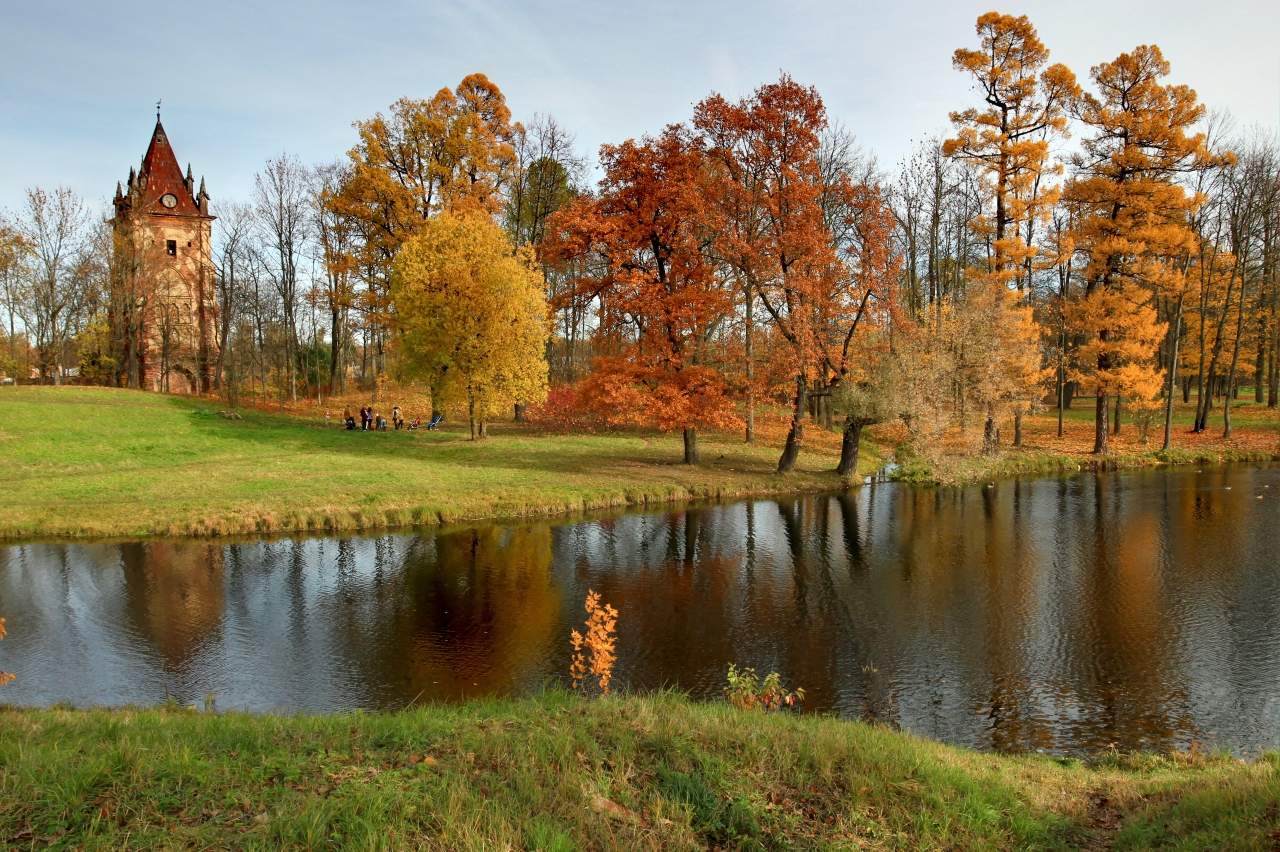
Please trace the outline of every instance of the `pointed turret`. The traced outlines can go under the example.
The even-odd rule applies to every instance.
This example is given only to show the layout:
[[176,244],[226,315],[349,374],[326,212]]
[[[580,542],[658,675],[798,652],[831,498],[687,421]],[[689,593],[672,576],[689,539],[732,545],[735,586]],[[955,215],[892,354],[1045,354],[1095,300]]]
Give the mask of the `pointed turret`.
[[158,214],[198,216],[203,215],[194,192],[195,185],[191,167],[188,163],[185,178],[161,122],[157,119],[150,143],[143,159],[142,167],[138,174],[138,185],[139,197],[131,200],[135,209]]

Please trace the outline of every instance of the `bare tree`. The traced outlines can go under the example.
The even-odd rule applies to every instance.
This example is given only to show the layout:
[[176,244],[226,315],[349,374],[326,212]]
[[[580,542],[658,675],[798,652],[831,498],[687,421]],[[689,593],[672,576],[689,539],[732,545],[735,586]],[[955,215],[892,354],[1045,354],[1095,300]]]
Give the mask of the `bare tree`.
[[215,285],[219,309],[219,324],[217,329],[218,359],[214,373],[214,381],[220,388],[224,380],[233,330],[237,325],[244,296],[246,271],[252,262],[250,256],[255,249],[251,244],[254,226],[254,209],[248,205],[233,203],[225,205],[219,212],[218,227],[219,245],[215,261],[216,267]]
[[354,297],[355,268],[354,262],[357,233],[355,225],[350,218],[337,211],[333,202],[348,177],[350,166],[341,162],[319,165],[312,170],[309,200],[315,238],[313,248],[323,271],[321,300],[328,314],[330,347],[329,380],[330,394],[343,391],[346,367],[345,356],[350,345],[348,320]]
[[79,319],[84,304],[86,279],[76,272],[85,246],[88,217],[83,201],[69,188],[59,187],[51,193],[38,187],[27,190],[25,208],[19,223],[20,232],[30,247],[27,295],[29,330],[33,333],[38,351],[41,377],[60,385],[64,369],[63,360],[65,347]]
[[303,253],[309,227],[309,197],[307,171],[296,159],[286,153],[267,162],[263,170],[255,178],[254,206],[267,251],[275,260],[268,268],[271,282],[282,303],[285,339],[284,344],[285,368],[291,400],[297,399],[296,378],[298,339],[297,329],[298,287],[298,265]]

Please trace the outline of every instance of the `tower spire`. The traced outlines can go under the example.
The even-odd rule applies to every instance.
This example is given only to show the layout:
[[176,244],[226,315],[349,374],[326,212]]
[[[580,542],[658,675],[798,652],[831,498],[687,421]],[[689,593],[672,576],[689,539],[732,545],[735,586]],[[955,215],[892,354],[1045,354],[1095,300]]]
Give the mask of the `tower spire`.
[[158,123],[160,122],[161,110],[161,103],[162,99],[157,99],[156,104],[156,118]]

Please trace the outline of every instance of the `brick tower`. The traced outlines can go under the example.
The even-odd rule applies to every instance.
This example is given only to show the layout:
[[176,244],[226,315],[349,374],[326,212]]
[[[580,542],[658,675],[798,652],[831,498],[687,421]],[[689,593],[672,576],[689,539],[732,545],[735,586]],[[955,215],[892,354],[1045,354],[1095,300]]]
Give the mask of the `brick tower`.
[[119,384],[175,393],[200,393],[210,389],[216,354],[216,304],[211,246],[212,217],[203,178],[197,191],[189,165],[184,177],[157,112],[155,128],[139,170],[131,169],[126,189],[117,184],[113,217],[114,259],[111,322]]

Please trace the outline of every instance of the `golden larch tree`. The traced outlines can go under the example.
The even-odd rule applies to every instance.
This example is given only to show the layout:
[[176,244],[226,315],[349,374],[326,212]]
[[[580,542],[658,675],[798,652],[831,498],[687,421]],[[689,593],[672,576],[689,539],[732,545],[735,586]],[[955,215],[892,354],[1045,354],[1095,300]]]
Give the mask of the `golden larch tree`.
[[[988,12],[976,19],[979,49],[958,48],[953,55],[953,67],[971,76],[984,105],[951,113],[957,136],[943,142],[943,153],[977,167],[984,180],[989,210],[973,224],[991,239],[987,269],[969,270],[968,277],[974,288],[1027,290],[1031,273],[1046,264],[1036,262],[1035,225],[1046,221],[1061,192],[1051,180],[1063,170],[1050,159],[1052,140],[1067,135],[1067,109],[1080,92],[1074,74],[1062,64],[1047,65],[1050,54],[1027,17]],[[1019,330],[1011,338],[1030,350],[991,349],[990,357],[1010,363],[983,365],[982,369],[997,385],[978,395],[986,400],[984,444],[988,451],[994,449],[998,404],[1034,395],[1034,384],[1014,392],[1006,382],[1020,376],[1030,379],[1041,375],[1038,365],[1029,370],[1029,364],[1040,356],[1040,336],[1035,327],[1024,328],[1025,318],[1016,305],[1002,297],[982,295],[970,300],[969,310],[980,304],[999,312],[990,316],[989,328]],[[1025,406],[1015,405],[1016,445],[1021,443],[1021,414]]]
[[1194,128],[1205,112],[1194,91],[1186,86],[1161,83],[1171,70],[1158,47],[1146,44],[1090,70],[1096,93],[1083,93],[1076,108],[1079,120],[1090,129],[1075,160],[1075,173],[1063,196],[1075,213],[1074,244],[1085,257],[1083,302],[1068,311],[1068,324],[1087,341],[1076,350],[1076,378],[1096,391],[1094,453],[1107,452],[1109,397],[1144,394],[1159,386],[1157,349],[1166,331],[1150,305],[1156,294],[1176,292],[1182,286],[1176,262],[1198,249],[1195,235],[1188,225],[1188,218],[1203,200],[1186,191],[1177,180],[1182,173],[1211,167],[1216,160]]

